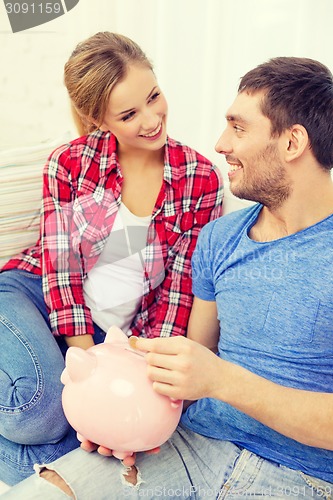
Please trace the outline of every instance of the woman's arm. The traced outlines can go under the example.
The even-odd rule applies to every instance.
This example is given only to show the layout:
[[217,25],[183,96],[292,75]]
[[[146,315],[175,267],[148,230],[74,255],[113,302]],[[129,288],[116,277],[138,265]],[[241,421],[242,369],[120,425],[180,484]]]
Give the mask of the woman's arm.
[[[42,252],[41,263],[43,279],[43,288],[45,300],[48,307],[52,331],[55,335],[64,335],[69,337],[75,335],[89,335],[91,339],[87,343],[93,345],[92,335],[94,331],[90,310],[85,306],[83,294],[83,274],[81,257],[78,246],[74,248],[72,239],[73,223],[73,195],[69,172],[71,160],[68,146],[64,146],[54,152],[44,170],[43,193],[43,205],[41,221],[42,243]],[[85,347],[87,340],[73,342]]]

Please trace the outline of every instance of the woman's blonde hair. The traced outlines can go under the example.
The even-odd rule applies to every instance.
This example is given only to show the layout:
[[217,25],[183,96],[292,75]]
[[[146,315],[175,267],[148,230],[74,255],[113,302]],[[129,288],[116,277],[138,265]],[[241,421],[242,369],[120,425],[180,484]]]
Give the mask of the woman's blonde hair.
[[64,74],[64,80],[70,99],[74,121],[80,135],[85,135],[97,129],[102,124],[113,87],[126,76],[128,64],[140,64],[152,70],[152,65],[140,47],[130,39],[123,35],[107,32],[100,32],[78,44],[65,65]]

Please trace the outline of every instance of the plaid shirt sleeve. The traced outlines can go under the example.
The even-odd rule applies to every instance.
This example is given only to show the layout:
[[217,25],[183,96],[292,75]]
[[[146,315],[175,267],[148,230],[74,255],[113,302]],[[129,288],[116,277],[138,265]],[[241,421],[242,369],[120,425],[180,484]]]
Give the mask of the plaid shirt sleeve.
[[147,308],[142,310],[137,316],[130,332],[135,335],[143,335],[149,337],[185,335],[193,300],[191,270],[191,259],[200,230],[206,223],[219,217],[222,213],[223,185],[221,174],[216,167],[206,165],[204,170],[210,169],[210,174],[204,178],[199,173],[194,175],[192,191],[200,194],[194,208],[189,211],[177,214],[172,218],[172,222],[164,221],[168,243],[168,255],[165,265],[165,274],[164,279],[157,289],[152,290],[148,296]]
[[43,204],[41,218],[41,225],[43,229],[41,237],[42,244],[41,268],[43,279],[43,290],[46,303],[48,307],[52,333],[56,335],[68,335],[93,334],[94,332],[90,310],[85,306],[83,294],[83,273],[80,248],[73,245],[72,236],[73,230],[72,226],[73,212],[72,190],[70,179],[71,158],[68,146],[64,146],[54,152],[44,170],[43,195]]

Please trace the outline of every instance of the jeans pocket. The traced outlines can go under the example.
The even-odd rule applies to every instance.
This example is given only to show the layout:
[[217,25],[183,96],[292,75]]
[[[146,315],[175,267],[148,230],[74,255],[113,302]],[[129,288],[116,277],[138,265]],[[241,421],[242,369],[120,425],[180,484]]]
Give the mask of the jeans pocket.
[[318,497],[327,500],[333,500],[333,485],[325,481],[306,474],[300,471],[300,476],[305,482],[308,487],[311,488],[311,496],[314,498]]

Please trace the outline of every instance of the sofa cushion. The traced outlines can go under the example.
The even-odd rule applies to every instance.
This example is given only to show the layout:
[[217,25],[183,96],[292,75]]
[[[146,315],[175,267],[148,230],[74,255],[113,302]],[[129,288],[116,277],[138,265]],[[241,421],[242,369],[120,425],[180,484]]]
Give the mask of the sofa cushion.
[[42,172],[47,159],[55,148],[67,142],[70,138],[68,132],[60,137],[33,145],[16,148],[9,148],[0,152],[0,267],[13,256],[33,244],[37,240],[39,232],[39,217],[41,205],[42,189]]

